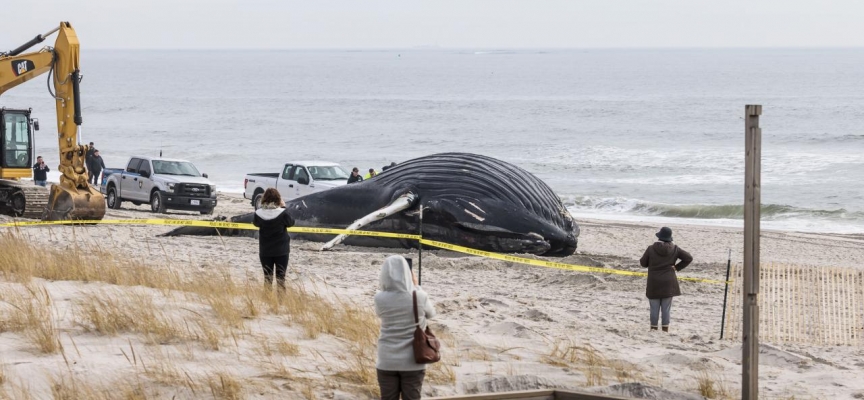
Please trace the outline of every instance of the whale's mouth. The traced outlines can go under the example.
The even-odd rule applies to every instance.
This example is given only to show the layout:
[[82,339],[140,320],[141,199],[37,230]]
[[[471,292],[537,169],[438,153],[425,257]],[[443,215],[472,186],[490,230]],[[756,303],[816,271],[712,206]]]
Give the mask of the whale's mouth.
[[[440,236],[443,241],[458,239],[453,235],[458,235],[459,242],[471,244],[471,247],[482,250],[505,253],[522,253],[546,256],[556,256],[561,257],[573,254],[576,249],[576,238],[572,235],[563,240],[548,239],[537,233],[520,233],[493,226],[462,222],[452,223],[456,229],[442,229],[436,232],[429,232],[434,236]],[[424,237],[427,232],[424,229]]]
[[576,236],[570,233],[565,240],[561,241],[550,241],[551,249],[546,253],[542,255],[546,256],[550,256],[565,257],[571,255],[575,253],[578,245],[578,241]]

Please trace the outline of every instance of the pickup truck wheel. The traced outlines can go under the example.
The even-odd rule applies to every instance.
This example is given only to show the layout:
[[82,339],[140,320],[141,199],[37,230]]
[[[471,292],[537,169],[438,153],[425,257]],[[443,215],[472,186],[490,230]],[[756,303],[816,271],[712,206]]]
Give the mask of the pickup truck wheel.
[[263,197],[263,193],[258,193],[253,197],[252,204],[255,210],[259,209],[261,204],[261,200]]
[[200,213],[202,215],[212,215],[214,210],[212,209],[208,209],[210,210],[201,210]]
[[108,188],[106,199],[108,208],[113,209],[120,209],[122,201],[120,199],[117,195],[115,186],[112,186]]
[[164,202],[164,198],[161,192],[156,191],[151,194],[151,202],[150,200],[151,207],[151,211],[155,213],[165,213],[166,207]]

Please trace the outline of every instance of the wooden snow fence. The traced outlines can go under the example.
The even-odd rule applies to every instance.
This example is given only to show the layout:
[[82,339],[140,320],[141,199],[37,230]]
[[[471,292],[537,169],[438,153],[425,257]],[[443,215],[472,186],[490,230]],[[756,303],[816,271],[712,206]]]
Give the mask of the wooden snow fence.
[[[864,347],[864,271],[846,268],[809,267],[781,264],[762,264],[760,268],[759,319],[759,341],[778,343],[797,343]],[[726,315],[725,338],[732,340],[742,340],[742,267],[734,264],[729,278],[733,281],[729,288],[729,304]]]

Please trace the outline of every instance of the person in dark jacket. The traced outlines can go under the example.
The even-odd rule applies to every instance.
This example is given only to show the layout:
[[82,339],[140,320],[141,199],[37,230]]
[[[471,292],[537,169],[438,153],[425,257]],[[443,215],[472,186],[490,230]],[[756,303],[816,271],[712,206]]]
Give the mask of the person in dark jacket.
[[348,179],[347,182],[349,184],[363,181],[363,177],[359,173],[359,169],[355,166],[352,170],[351,174]]
[[94,150],[89,162],[87,166],[89,174],[88,182],[92,181],[92,184],[97,186],[101,183],[98,182],[101,172],[105,167],[104,162],[100,155],[99,150]]
[[47,173],[51,170],[45,163],[42,156],[38,156],[36,164],[34,164],[33,169],[33,179],[35,184],[41,186],[45,187],[47,184]]
[[95,150],[94,142],[90,142],[86,152],[85,155],[85,166],[88,170],[88,183],[90,183],[93,178],[92,177],[92,173],[89,172],[92,156],[96,149]]
[[89,164],[91,158],[96,149],[95,148],[94,142],[90,142],[87,150],[85,154],[85,163]]
[[261,205],[254,215],[253,224],[259,228],[259,257],[265,276],[266,286],[271,288],[274,274],[280,289],[285,289],[285,277],[290,251],[290,238],[286,228],[293,226],[295,222],[286,209],[279,193],[275,188],[268,188],[262,196]]
[[687,267],[694,260],[689,253],[672,243],[672,230],[667,227],[662,227],[659,232],[655,234],[659,240],[647,248],[640,260],[641,267],[648,268],[646,294],[650,304],[650,316],[651,330],[657,330],[659,317],[662,310],[662,330],[668,333],[672,301],[673,297],[681,295],[676,273]]

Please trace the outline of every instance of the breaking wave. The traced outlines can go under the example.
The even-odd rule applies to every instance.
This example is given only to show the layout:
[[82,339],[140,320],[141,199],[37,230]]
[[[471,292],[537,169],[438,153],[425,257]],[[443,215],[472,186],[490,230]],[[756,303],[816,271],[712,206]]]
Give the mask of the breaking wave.
[[[744,211],[743,205],[678,204],[666,204],[626,198],[599,198],[587,197],[580,197],[564,198],[566,208],[574,211],[631,214],[672,218],[709,219],[743,219]],[[762,204],[761,209],[761,216],[763,220],[801,219],[840,220],[864,220],[864,212],[851,212],[844,209],[829,210],[811,209],[778,204]]]

